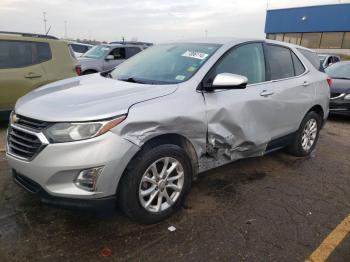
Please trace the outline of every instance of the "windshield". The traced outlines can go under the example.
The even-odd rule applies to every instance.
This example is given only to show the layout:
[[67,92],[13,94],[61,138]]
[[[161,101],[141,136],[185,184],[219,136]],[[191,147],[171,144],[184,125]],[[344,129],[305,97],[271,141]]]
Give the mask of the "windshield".
[[325,69],[326,73],[332,78],[343,78],[350,79],[350,63],[336,63],[331,66]]
[[91,58],[97,58],[95,59],[101,58],[107,53],[110,51],[110,47],[101,45],[99,46],[95,46],[88,50],[82,57]]
[[174,44],[168,44],[153,46],[126,61],[120,65],[114,70],[110,74],[112,78],[120,80],[148,84],[169,84],[182,82],[187,80],[197,72],[198,70],[220,46],[216,44],[179,43]]

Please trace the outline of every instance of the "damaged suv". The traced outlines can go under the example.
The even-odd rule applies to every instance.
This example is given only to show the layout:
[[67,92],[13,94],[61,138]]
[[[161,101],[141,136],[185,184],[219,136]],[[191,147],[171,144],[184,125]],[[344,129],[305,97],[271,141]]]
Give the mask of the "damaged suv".
[[318,71],[299,51],[313,52],[301,47],[269,40],[207,39],[203,41],[163,44],[151,47],[128,60],[112,71],[67,79],[46,85],[24,96],[17,102],[8,132],[7,159],[12,168],[15,181],[29,191],[38,194],[44,203],[68,207],[106,208],[118,206],[132,219],[142,223],[155,223],[168,217],[180,206],[191,187],[191,183],[199,173],[242,158],[261,156],[278,149],[287,148],[290,153],[300,157],[309,155],[315,147],[321,128],[327,117],[330,92],[326,75]]

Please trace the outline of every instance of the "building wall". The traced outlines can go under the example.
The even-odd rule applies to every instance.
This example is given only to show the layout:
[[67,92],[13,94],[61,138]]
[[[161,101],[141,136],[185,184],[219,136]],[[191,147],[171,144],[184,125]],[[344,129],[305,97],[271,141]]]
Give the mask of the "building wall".
[[286,9],[268,10],[266,17],[265,32],[267,38],[296,44],[315,49],[330,50],[335,50],[336,53],[349,54],[350,46],[350,4],[339,4],[335,5],[331,5],[304,7]]
[[339,4],[335,5],[314,6],[286,9],[268,10],[266,16],[265,33],[282,33],[315,32],[350,32],[350,4]]

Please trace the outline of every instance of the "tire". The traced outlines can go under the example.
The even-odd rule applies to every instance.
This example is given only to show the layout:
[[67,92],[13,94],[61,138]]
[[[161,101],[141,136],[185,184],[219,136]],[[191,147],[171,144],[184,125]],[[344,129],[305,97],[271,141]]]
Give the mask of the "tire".
[[[130,219],[143,224],[151,224],[156,223],[165,219],[172,215],[175,211],[181,207],[186,196],[190,189],[192,180],[192,171],[190,159],[182,148],[176,145],[166,144],[153,147],[147,146],[140,151],[129,164],[122,177],[118,189],[118,204],[121,209]],[[163,179],[161,179],[162,172],[166,162],[168,158],[167,170],[170,171],[173,166],[177,166],[169,174],[163,173]],[[158,180],[156,174],[159,173]],[[161,197],[161,206],[159,204]],[[183,174],[181,177],[181,169]],[[169,196],[166,199],[165,195]]]
[[[314,149],[317,143],[319,137],[319,133],[322,125],[322,121],[320,115],[313,111],[310,111],[304,118],[301,123],[299,128],[291,145],[287,149],[289,154],[299,157],[309,156]],[[311,125],[317,128],[314,132],[310,132],[310,125]],[[306,144],[306,140],[310,142]],[[309,131],[306,131],[307,128]],[[314,130],[314,128],[311,129]]]

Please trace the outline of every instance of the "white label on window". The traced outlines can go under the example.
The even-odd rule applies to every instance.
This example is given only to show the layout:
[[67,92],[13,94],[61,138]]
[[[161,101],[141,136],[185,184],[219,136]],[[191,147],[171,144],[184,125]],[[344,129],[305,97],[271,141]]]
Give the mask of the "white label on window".
[[182,56],[187,57],[193,58],[201,60],[204,60],[208,55],[209,54],[193,51],[187,51],[183,54],[182,55]]
[[181,75],[177,75],[175,79],[181,81],[183,81],[186,77],[187,76]]

